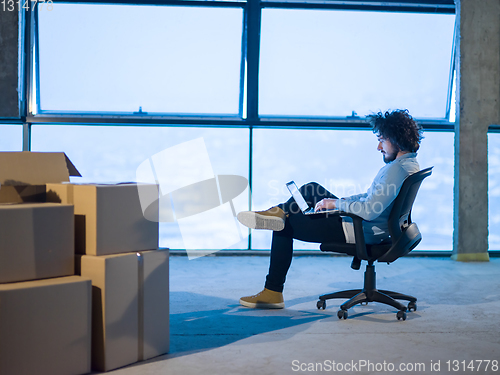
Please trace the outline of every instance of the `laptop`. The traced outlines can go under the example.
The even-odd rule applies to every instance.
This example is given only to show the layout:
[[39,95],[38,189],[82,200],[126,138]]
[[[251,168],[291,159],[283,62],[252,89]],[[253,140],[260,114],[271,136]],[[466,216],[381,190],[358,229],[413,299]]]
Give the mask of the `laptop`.
[[314,211],[314,207],[309,207],[309,206],[301,193],[297,187],[294,181],[289,181],[286,185],[292,196],[298,205],[304,215],[309,215],[329,213],[337,213],[340,211],[337,209],[333,209],[317,211]]

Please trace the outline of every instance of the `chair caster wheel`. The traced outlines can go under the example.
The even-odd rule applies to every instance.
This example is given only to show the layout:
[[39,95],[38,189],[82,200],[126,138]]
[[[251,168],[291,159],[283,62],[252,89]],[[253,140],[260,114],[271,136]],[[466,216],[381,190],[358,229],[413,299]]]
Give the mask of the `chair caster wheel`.
[[406,312],[404,311],[398,311],[397,313],[397,317],[398,321],[402,319],[404,321],[405,321],[407,316],[406,317]]
[[368,304],[368,302],[361,302],[359,303],[361,307],[362,306],[364,305],[365,306],[369,305]]
[[416,302],[410,302],[408,305],[408,309],[409,313],[411,311],[415,311],[417,310],[417,306]]
[[317,303],[317,309],[321,309],[325,310],[326,306],[326,301],[322,300],[319,300]]
[[348,312],[346,310],[342,310],[342,309],[337,312],[337,315],[339,319],[345,319],[343,320],[347,319],[348,315]]

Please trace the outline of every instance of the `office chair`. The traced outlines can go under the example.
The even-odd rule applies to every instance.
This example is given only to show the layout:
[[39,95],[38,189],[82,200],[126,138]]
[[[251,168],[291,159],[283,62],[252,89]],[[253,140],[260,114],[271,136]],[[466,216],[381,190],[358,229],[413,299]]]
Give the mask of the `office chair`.
[[409,301],[408,306],[408,311],[416,311],[417,307],[415,297],[387,290],[377,290],[374,261],[392,263],[397,259],[407,254],[417,246],[421,240],[421,234],[416,224],[411,221],[411,209],[419,188],[424,178],[431,175],[433,166],[413,174],[407,177],[393,203],[388,222],[390,237],[388,241],[375,245],[365,244],[362,223],[363,219],[355,214],[341,212],[340,216],[348,216],[353,219],[355,238],[355,244],[337,243],[322,243],[320,247],[321,251],[344,253],[355,256],[351,265],[353,269],[360,269],[361,259],[368,262],[364,276],[364,284],[363,289],[346,290],[320,296],[317,305],[318,309],[326,309],[326,299],[347,298],[346,302],[341,305],[337,315],[339,319],[347,319],[348,315],[347,310],[357,304],[372,302],[378,302],[393,306],[398,309],[397,320],[406,320],[406,314],[407,308],[396,299]]

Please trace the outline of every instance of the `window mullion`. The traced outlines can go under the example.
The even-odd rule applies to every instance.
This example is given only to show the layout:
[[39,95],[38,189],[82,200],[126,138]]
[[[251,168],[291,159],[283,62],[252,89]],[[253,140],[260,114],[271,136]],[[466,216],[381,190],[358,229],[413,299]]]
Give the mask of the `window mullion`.
[[452,101],[453,94],[452,90],[454,85],[453,85],[455,73],[455,66],[456,48],[457,26],[457,17],[455,20],[455,26],[453,35],[452,48],[450,67],[449,79],[447,96],[446,113],[445,118],[449,120],[450,116]]
[[258,91],[259,63],[261,16],[261,11],[260,0],[249,0],[247,6],[247,90],[247,119],[251,122],[258,120]]

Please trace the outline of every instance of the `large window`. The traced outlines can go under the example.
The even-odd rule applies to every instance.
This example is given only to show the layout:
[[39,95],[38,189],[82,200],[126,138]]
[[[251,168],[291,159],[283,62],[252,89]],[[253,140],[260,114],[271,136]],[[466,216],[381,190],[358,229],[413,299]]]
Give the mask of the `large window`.
[[[155,155],[183,143],[201,138],[201,144],[205,146],[209,160],[199,160],[194,152],[183,153],[183,160],[175,159],[173,163],[182,164],[194,170],[201,164],[206,166],[202,174],[243,176],[248,179],[249,148],[248,139],[248,129],[218,129],[202,128],[93,126],[38,125],[33,127],[32,147],[33,151],[65,151],[83,177],[71,177],[72,182],[90,182],[111,183],[137,181],[137,171],[141,163],[151,158],[155,165]],[[160,246],[175,249],[185,248],[178,221],[160,223]],[[206,233],[214,223],[209,221],[195,223],[200,234]],[[232,244],[232,248],[247,248],[248,244],[245,232],[240,242]],[[248,209],[248,195],[239,197],[240,210]],[[166,177],[163,182],[167,184],[179,180],[179,175]],[[162,165],[156,164],[156,175],[161,177]],[[200,181],[206,179],[206,176],[201,176]],[[196,199],[194,190],[192,200]]]
[[489,250],[500,250],[500,133],[488,133],[488,173],[489,179],[488,183],[489,209]]
[[412,210],[412,220],[416,222],[422,234],[422,241],[418,246],[417,250],[451,250],[453,246],[453,210],[454,166],[454,134],[447,132],[425,132],[418,155],[418,159],[421,169],[434,166],[432,175],[424,180],[420,188]]
[[[50,11],[39,4],[37,16],[33,18],[34,34],[30,51],[33,55],[30,109],[27,121],[32,124],[32,151],[65,151],[83,175],[79,182],[125,182],[138,180],[137,169],[143,162],[166,150],[197,139],[203,139],[214,174],[241,176],[251,182],[253,209],[264,209],[289,198],[283,184],[294,179],[298,185],[317,180],[337,195],[344,196],[365,191],[383,163],[373,134],[367,129],[364,116],[380,111],[407,107],[413,116],[435,130],[442,130],[449,114],[453,43],[454,15],[441,13],[453,10],[438,4],[436,13],[423,13],[431,8],[395,8],[404,3],[389,6],[390,12],[368,10],[372,2],[320,2],[304,4],[300,2],[219,1],[177,2],[173,5],[100,4],[97,0],[55,2]],[[433,175],[422,186],[412,215],[424,234],[420,250],[452,250],[453,132],[427,132],[418,158],[422,167],[435,166]],[[161,247],[185,248],[180,227],[176,222],[161,223]],[[270,249],[270,232],[252,231],[251,241],[243,239],[230,248]],[[216,229],[203,225],[199,227],[200,238]],[[161,183],[182,185],[182,177],[176,176]],[[318,245],[298,243],[296,249],[317,249]],[[244,210],[249,206],[247,196],[240,199]],[[170,168],[172,163],[167,161],[162,167]],[[345,6],[359,10],[336,9]]]
[[184,113],[229,114],[237,115],[239,111],[239,91],[241,66],[242,8],[215,8],[160,6],[75,5],[55,3],[51,12],[40,6],[39,11],[40,97],[41,111],[110,112]]
[[23,130],[21,125],[0,125],[0,151],[22,151],[22,130]]
[[444,118],[446,114],[455,15],[420,14],[349,11],[263,9],[262,16],[262,31],[260,73],[260,113],[266,115],[333,116],[349,116],[353,111],[363,116],[379,110],[408,108],[416,118]]
[[[297,130],[284,132],[280,130],[257,130],[254,137],[254,170],[253,207],[258,210],[265,209],[287,200],[290,196],[284,184],[293,179],[299,186],[310,181],[319,182],[335,195],[342,197],[366,192],[377,172],[384,165],[381,154],[377,150],[376,136],[371,131],[355,131],[325,130],[321,131]],[[453,194],[454,138],[452,133],[426,132],[417,158],[422,169],[434,166],[433,173],[422,185],[413,208],[412,217],[421,230],[423,239],[417,250],[452,250],[453,218]],[[271,234],[267,231],[252,231],[252,249],[270,249]],[[295,249],[318,249],[319,245],[295,241]],[[285,149],[278,145],[286,145]]]
[[[293,180],[300,186],[311,181],[318,182],[338,197],[356,194],[366,191],[383,162],[377,152],[376,138],[371,131],[312,130],[255,130],[254,134],[253,193],[253,207],[258,210],[265,209],[289,199],[290,195],[285,186],[286,182]],[[252,249],[270,249],[271,235],[268,231],[252,231]],[[295,241],[295,249],[319,249],[319,244],[313,244]]]

